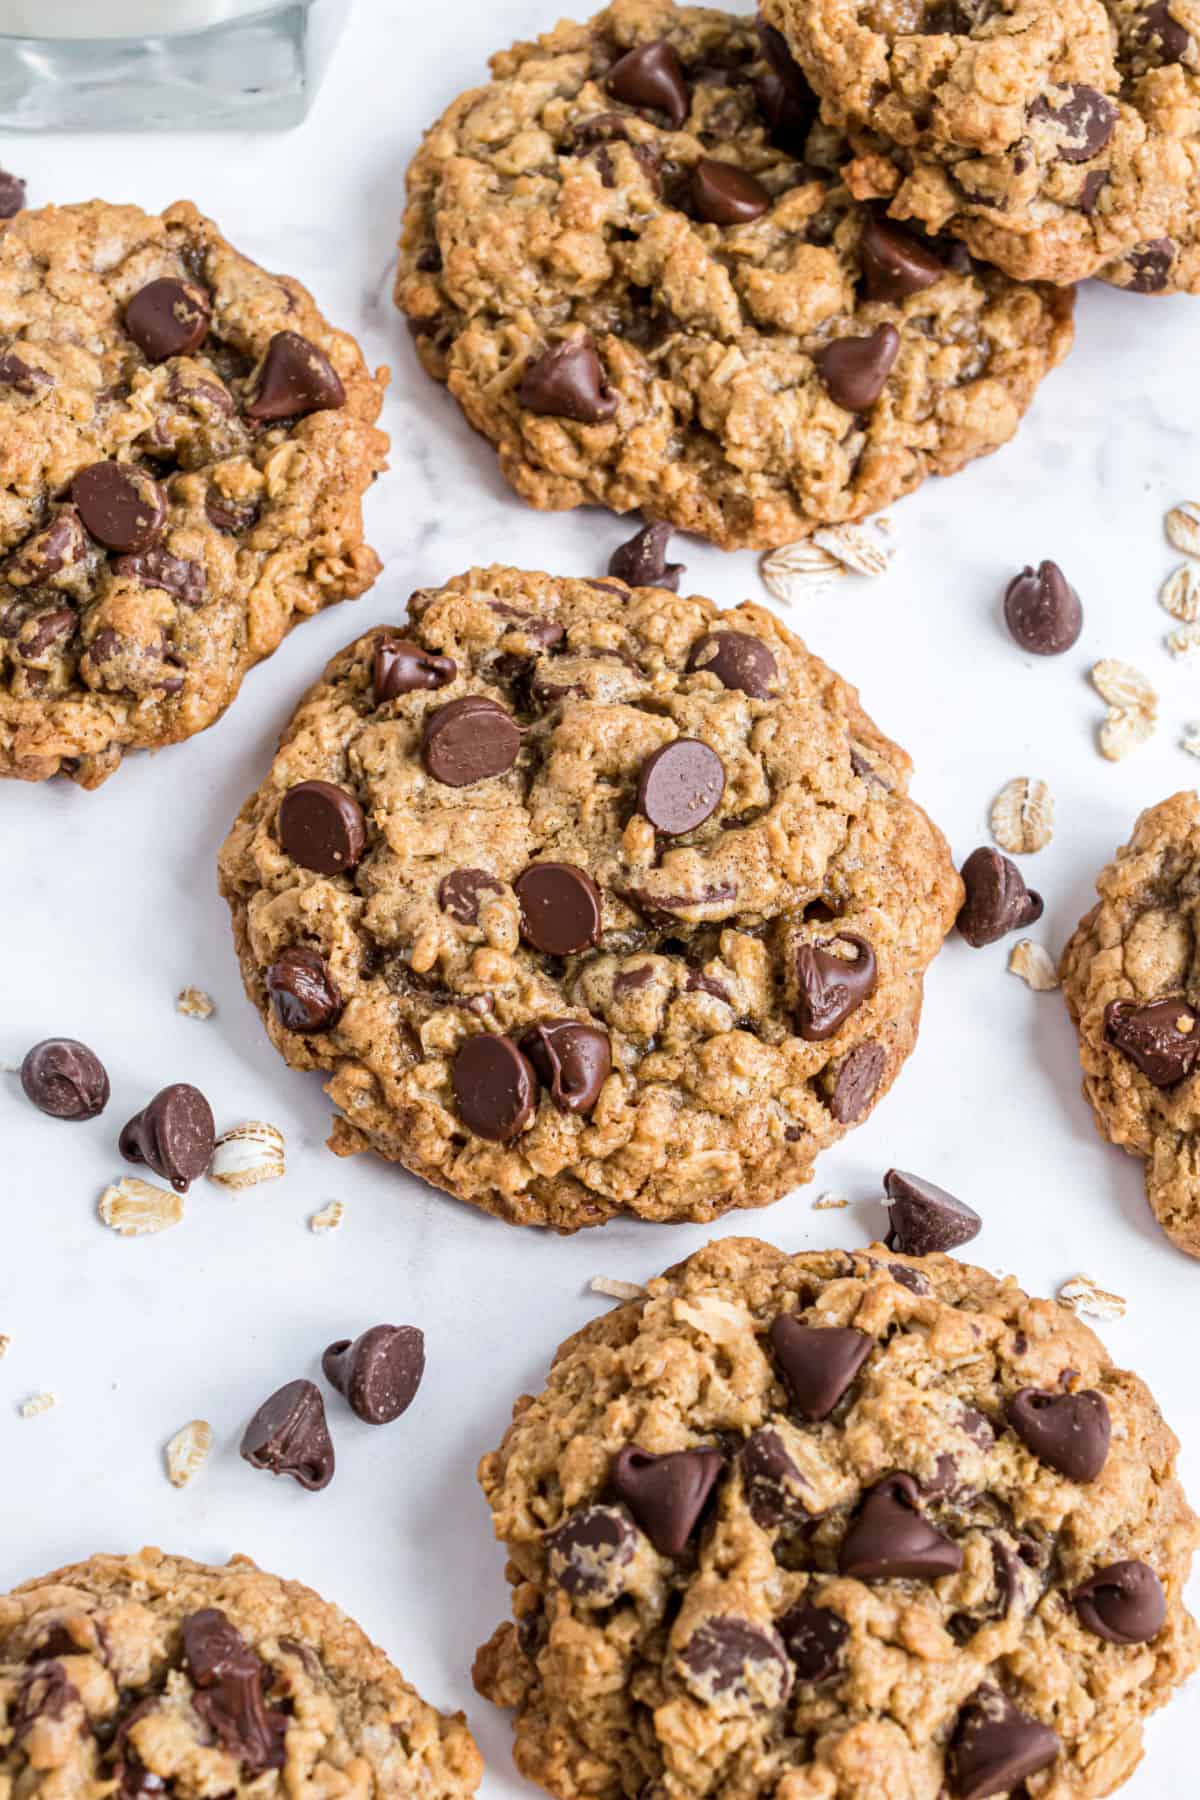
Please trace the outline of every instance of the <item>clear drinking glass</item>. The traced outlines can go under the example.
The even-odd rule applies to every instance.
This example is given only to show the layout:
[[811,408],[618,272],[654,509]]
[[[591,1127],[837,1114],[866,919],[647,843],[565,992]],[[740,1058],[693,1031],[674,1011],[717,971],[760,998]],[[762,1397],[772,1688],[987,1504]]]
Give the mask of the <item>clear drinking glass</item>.
[[308,110],[350,5],[350,0],[0,0],[0,130],[136,130],[218,128],[273,129],[297,124]]

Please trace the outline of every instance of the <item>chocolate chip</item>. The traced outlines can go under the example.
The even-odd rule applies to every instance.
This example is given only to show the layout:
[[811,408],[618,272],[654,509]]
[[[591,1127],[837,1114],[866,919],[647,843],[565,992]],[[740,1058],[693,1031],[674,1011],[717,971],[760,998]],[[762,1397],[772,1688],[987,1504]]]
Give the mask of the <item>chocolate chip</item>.
[[921,1256],[947,1252],[972,1240],[982,1230],[982,1219],[974,1210],[940,1187],[898,1169],[889,1169],[883,1178],[891,1217],[886,1243],[889,1249],[904,1255]]
[[1057,1757],[1061,1746],[1054,1731],[1019,1710],[1000,1690],[989,1685],[980,1688],[959,1712],[947,1759],[952,1793],[956,1800],[980,1800],[1013,1792],[1029,1777],[1049,1766]]
[[9,387],[26,396],[32,396],[55,386],[54,378],[47,372],[26,362],[12,349],[0,352],[0,386]]
[[637,1532],[623,1512],[612,1506],[594,1505],[581,1508],[544,1536],[550,1578],[570,1596],[587,1604],[605,1606],[613,1604],[625,1589],[624,1573],[636,1553]]
[[1030,106],[1028,115],[1031,121],[1048,123],[1054,128],[1057,160],[1069,163],[1088,162],[1105,147],[1111,137],[1119,116],[1116,104],[1097,89],[1084,84],[1065,84],[1054,90],[1054,97],[1040,95]]
[[837,339],[817,351],[814,358],[818,372],[835,404],[851,412],[861,412],[872,406],[881,394],[900,349],[900,336],[895,327],[887,323],[866,336],[850,336]]
[[680,1669],[688,1688],[707,1704],[752,1711],[767,1711],[784,1703],[792,1685],[792,1671],[782,1639],[773,1629],[726,1614],[706,1619],[688,1639],[679,1654]]
[[696,214],[701,220],[721,226],[733,226],[751,221],[766,212],[771,204],[771,196],[757,179],[741,168],[711,157],[702,157],[693,169],[691,179],[691,201]]
[[424,1334],[418,1327],[385,1325],[371,1327],[354,1340],[339,1340],[328,1346],[322,1357],[322,1371],[332,1386],[345,1396],[354,1414],[366,1423],[381,1424],[393,1421],[408,1409],[418,1390],[425,1368]]
[[246,418],[268,423],[341,407],[345,402],[345,391],[340,378],[323,352],[305,337],[290,331],[280,331],[271,338],[258,378],[255,395],[243,408]]
[[413,691],[429,691],[441,688],[453,681],[457,673],[457,665],[453,658],[433,654],[411,640],[384,637],[376,644],[373,662],[373,687],[375,703],[379,705]]
[[928,1522],[920,1510],[921,1492],[912,1475],[893,1472],[869,1490],[845,1534],[837,1557],[840,1574],[866,1580],[909,1579],[937,1579],[962,1567],[963,1555],[958,1545]]
[[113,572],[119,577],[130,580],[142,587],[159,589],[171,594],[185,604],[195,607],[202,605],[208,597],[207,575],[204,564],[172,556],[159,545],[140,555],[118,557]]
[[674,529],[668,522],[654,522],[645,526],[613,552],[608,565],[608,573],[631,587],[660,587],[677,593],[685,565],[666,562],[666,552]]
[[122,1714],[109,1751],[112,1778],[116,1781],[116,1800],[150,1800],[154,1796],[160,1797],[165,1794],[167,1785],[164,1779],[147,1769],[138,1756],[131,1742],[132,1728],[143,1718],[156,1709],[156,1699],[147,1695]]
[[811,93],[802,96],[771,68],[754,80],[753,87],[757,109],[766,128],[767,135],[775,146],[797,155],[801,152],[817,114],[817,100]]
[[1140,1006],[1130,1001],[1109,1001],[1104,1014],[1104,1034],[1107,1041],[1138,1068],[1157,1089],[1170,1088],[1190,1075],[1200,1052],[1200,1033],[1197,1029],[1198,1014],[1183,999],[1163,998]]
[[853,960],[844,959],[825,946],[807,943],[799,946],[795,959],[796,1002],[795,1011],[797,1034],[806,1041],[823,1041],[836,1034],[842,1025],[873,993],[877,980],[877,963],[872,947],[864,938],[852,933],[841,933],[830,942],[851,945],[857,953]]
[[886,1068],[887,1054],[879,1043],[867,1041],[858,1045],[849,1053],[838,1072],[830,1102],[830,1109],[835,1119],[842,1124],[854,1123],[863,1116],[876,1094]]
[[779,679],[775,656],[761,640],[749,634],[735,631],[719,631],[704,635],[693,646],[688,656],[687,671],[714,674],[726,689],[739,690],[756,699],[768,698],[773,684]]
[[65,568],[74,567],[89,555],[89,541],[76,509],[68,504],[57,509],[47,526],[28,537],[4,562],[3,570],[10,584],[17,586],[46,582]]
[[871,300],[898,302],[933,285],[947,272],[938,256],[910,232],[875,214],[871,214],[864,225],[860,240],[860,251],[867,297]]
[[25,206],[26,181],[0,168],[0,219],[8,219],[13,217]]
[[126,553],[140,553],[149,549],[161,536],[167,513],[166,497],[159,485],[140,469],[127,464],[107,461],[90,464],[74,476],[70,495],[89,534],[106,548]]
[[438,903],[440,908],[448,913],[462,925],[476,925],[486,894],[503,894],[504,885],[499,879],[483,870],[471,868],[460,868],[453,871],[442,879],[438,888]]
[[316,1033],[329,1029],[337,1022],[343,1009],[343,1002],[325,959],[314,949],[297,946],[285,950],[266,971],[266,988],[281,1024],[287,1029],[300,1034]]
[[607,91],[615,99],[634,108],[650,108],[665,112],[673,128],[677,130],[686,122],[690,108],[689,93],[679,55],[665,38],[634,48],[621,57],[610,70],[606,82]]
[[203,343],[211,320],[211,301],[209,295],[196,285],[171,278],[162,278],[151,282],[137,292],[125,308],[125,326],[128,334],[151,362],[160,362],[172,357],[190,354]]
[[1159,1578],[1149,1566],[1137,1560],[1124,1560],[1100,1569],[1075,1589],[1072,1599],[1078,1617],[1085,1628],[1108,1642],[1126,1645],[1148,1642],[1158,1634],[1165,1622],[1167,1607],[1165,1594]]
[[616,1493],[628,1506],[634,1518],[659,1552],[669,1557],[680,1554],[694,1531],[725,1461],[720,1452],[709,1447],[655,1455],[628,1444],[614,1459],[611,1478]]
[[1036,571],[1029,565],[1009,583],[1004,599],[1004,616],[1011,635],[1022,648],[1033,654],[1047,656],[1059,655],[1071,648],[1080,636],[1083,620],[1082,608],[1077,594],[1067,581],[1058,565],[1051,561],[1042,561]]
[[828,1678],[838,1667],[841,1650],[849,1635],[849,1628],[841,1617],[827,1608],[802,1602],[792,1608],[777,1621],[778,1630],[794,1669],[797,1681],[812,1685]]
[[28,1099],[51,1119],[97,1119],[108,1104],[108,1076],[99,1057],[77,1038],[43,1038],[42,1042],[26,1052],[21,1067],[21,1084]]
[[489,1141],[508,1143],[524,1130],[536,1111],[538,1094],[536,1074],[528,1058],[513,1040],[503,1035],[480,1034],[467,1038],[457,1053],[453,1066],[452,1083],[458,1116],[472,1133]]
[[565,956],[582,951],[598,943],[602,933],[602,905],[600,891],[587,872],[569,863],[545,862],[531,865],[515,880],[514,888],[520,908],[520,932],[523,940],[546,955]]
[[1006,1404],[1007,1421],[1031,1452],[1055,1471],[1078,1483],[1091,1483],[1101,1472],[1107,1459],[1111,1430],[1109,1411],[1102,1395],[1092,1389],[1066,1394],[1026,1387],[1009,1397]]
[[471,695],[447,703],[433,710],[425,720],[422,753],[427,773],[446,786],[462,787],[503,774],[514,764],[520,749],[520,731],[510,714],[500,704],[483,696]]
[[966,897],[956,920],[959,933],[974,948],[992,944],[1010,932],[1035,922],[1043,913],[1043,901],[1040,894],[1027,888],[1020,871],[1010,859],[991,847],[978,847],[966,860],[961,871]]
[[213,1113],[203,1093],[188,1083],[175,1083],[162,1088],[149,1103],[124,1126],[119,1137],[119,1152],[128,1161],[145,1165],[165,1179],[179,1192],[186,1192],[191,1182],[205,1173],[211,1161],[215,1140]]
[[808,1326],[790,1315],[782,1315],[773,1322],[768,1338],[792,1398],[794,1412],[813,1423],[828,1416],[856,1377],[874,1346],[874,1338],[852,1327]]
[[291,1477],[308,1491],[318,1491],[329,1485],[335,1470],[334,1450],[327,1426],[323,1399],[314,1383],[300,1378],[284,1385],[267,1399],[250,1420],[241,1440],[240,1454],[252,1467]]
[[1083,180],[1077,203],[1081,212],[1087,217],[1093,217],[1098,209],[1099,198],[1111,179],[1110,172],[1102,167],[1088,171]]
[[928,1281],[920,1272],[902,1264],[888,1263],[883,1265],[894,1280],[916,1295],[923,1297],[928,1296],[931,1291]]
[[637,808],[658,831],[668,836],[680,836],[698,828],[716,811],[725,787],[725,771],[720,759],[708,745],[697,739],[680,738],[661,747],[650,755],[642,765],[637,794]]
[[278,808],[278,833],[282,849],[293,861],[316,873],[330,875],[352,870],[362,858],[366,842],[366,826],[363,812],[354,796],[333,783],[322,780],[307,780],[288,788]]
[[617,394],[607,385],[603,366],[589,337],[576,337],[554,345],[530,362],[524,372],[517,390],[518,403],[532,412],[569,419],[578,423],[593,424],[611,418],[617,407]]
[[184,1618],[182,1626],[184,1664],[195,1689],[191,1704],[225,1751],[235,1757],[248,1772],[255,1774],[283,1767],[288,1715],[266,1707],[262,1687],[269,1671],[222,1610],[208,1607]]
[[565,628],[558,620],[543,617],[536,613],[498,601],[492,601],[489,608],[493,613],[511,622],[514,629],[531,640],[542,649],[551,649],[560,644],[565,636]]
[[752,1434],[743,1447],[739,1457],[743,1486],[752,1518],[764,1530],[773,1529],[786,1519],[797,1517],[805,1520],[809,1515],[801,1497],[807,1485],[779,1433],[771,1428],[762,1428]]
[[540,1021],[519,1039],[519,1048],[531,1063],[541,1084],[549,1089],[553,1103],[560,1111],[586,1114],[592,1111],[612,1067],[611,1046],[608,1034],[598,1027],[571,1019],[548,1019]]
[[1159,64],[1175,64],[1182,61],[1191,43],[1190,32],[1172,14],[1167,0],[1151,0],[1150,4],[1143,6],[1140,23],[1135,34],[1138,43],[1157,54]]
[[1129,271],[1129,278],[1125,285],[1128,291],[1145,294],[1158,293],[1166,290],[1177,252],[1177,245],[1169,237],[1148,241],[1127,252],[1122,260]]
[[210,487],[206,495],[205,506],[206,517],[216,530],[232,535],[238,535],[250,529],[257,521],[259,509],[255,503],[241,502],[228,498],[218,488]]

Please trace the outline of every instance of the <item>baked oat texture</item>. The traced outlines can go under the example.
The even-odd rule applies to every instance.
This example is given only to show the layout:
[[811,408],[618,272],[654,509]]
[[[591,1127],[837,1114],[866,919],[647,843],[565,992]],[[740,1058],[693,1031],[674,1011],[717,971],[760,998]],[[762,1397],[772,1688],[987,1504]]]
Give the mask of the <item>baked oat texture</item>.
[[[1060,970],[1063,994],[1079,1033],[1084,1090],[1101,1136],[1145,1161],[1146,1196],[1156,1219],[1175,1244],[1192,1256],[1200,1256],[1200,1074],[1193,1074],[1192,1027],[1186,1023],[1200,997],[1200,796],[1189,789],[1141,813],[1130,840],[1097,878],[1098,902],[1079,925],[1064,952]],[[1160,1086],[1112,1040],[1112,1008],[1146,1008],[1164,1000],[1178,1000],[1185,1020],[1185,1036],[1173,1063],[1161,1072],[1174,1078]]]
[[[1181,1598],[1198,1530],[1174,1472],[1177,1444],[1140,1379],[1114,1367],[1094,1334],[1058,1305],[946,1256],[898,1258],[882,1246],[788,1256],[760,1241],[732,1238],[708,1246],[560,1348],[541,1395],[521,1399],[499,1450],[483,1458],[478,1474],[507,1554],[514,1615],[477,1654],[475,1683],[486,1697],[515,1711],[519,1771],[563,1799],[880,1800],[1013,1793],[1039,1800],[1082,1800],[1117,1788],[1141,1758],[1142,1723],[1198,1662],[1197,1632]],[[724,1461],[682,1554],[660,1553],[613,1486],[627,1444],[654,1455],[714,1446]],[[1030,1387],[1107,1411],[1112,1437],[1100,1474],[1085,1484],[1054,1471],[1005,1421],[1016,1394]],[[800,1416],[768,1334],[780,1316],[809,1343],[861,1333],[868,1358],[819,1422]],[[1163,1615],[1153,1639],[1127,1646],[1087,1629],[1071,1598],[1089,1577],[1117,1562],[1150,1565],[1140,1578]],[[999,1713],[1002,1694],[1025,1720],[1008,1728],[1009,1751],[1032,1731],[1044,1744],[1041,1772],[989,1781],[968,1723],[981,1695]],[[847,1575],[886,1545],[889,1531],[957,1570],[926,1579]],[[864,1537],[864,1493],[896,1476],[912,1507],[876,1509]]]
[[[526,501],[545,509],[595,503],[671,521],[727,547],[784,545],[826,524],[860,519],[914,488],[929,474],[949,474],[1009,439],[1042,378],[1068,351],[1072,333],[1068,295],[1010,283],[994,271],[951,266],[900,300],[866,296],[861,239],[871,213],[852,198],[841,175],[846,146],[822,127],[809,132],[817,105],[797,72],[789,90],[763,60],[752,19],[661,0],[618,0],[586,24],[569,24],[493,58],[491,84],[460,96],[430,131],[411,168],[396,295],[427,371],[447,384],[473,426],[496,444],[503,473]],[[549,347],[590,343],[599,359],[601,416],[573,420],[527,404],[529,374]],[[829,343],[886,329],[899,332],[898,350],[879,398],[842,405],[828,389],[817,360]],[[659,42],[682,63],[678,129],[654,106],[633,107],[607,90],[612,69],[626,51]],[[702,158],[750,175],[760,186],[758,216],[732,226],[702,219],[694,185]],[[773,142],[761,107],[780,119]]]
[[1200,255],[1195,220],[1200,197],[1200,9],[1193,0],[882,0],[763,0],[763,15],[782,33],[824,102],[826,115],[848,127],[860,155],[847,179],[858,194],[884,199],[893,217],[963,237],[972,251],[1018,278],[1070,282],[1095,274],[1139,292],[1200,291]]
[[265,1574],[243,1556],[214,1568],[149,1549],[133,1557],[101,1555],[26,1584],[0,1599],[0,1792],[16,1797],[141,1800],[166,1792],[182,1800],[231,1795],[280,1796],[352,1794],[410,1800],[458,1800],[476,1791],[483,1765],[462,1715],[444,1716],[425,1703],[354,1623],[306,1587]]
[[[512,1222],[573,1230],[625,1212],[657,1220],[709,1220],[731,1208],[765,1205],[808,1177],[815,1157],[884,1094],[916,1040],[924,971],[956,916],[963,892],[942,836],[906,794],[911,763],[861,712],[856,694],[765,610],[748,604],[723,614],[706,598],[492,567],[413,595],[406,627],[372,631],[335,658],[298,707],[264,783],[244,805],[219,859],[246,987],[278,1049],[294,1068],[326,1070],[338,1153],[373,1148],[450,1192]],[[465,1040],[486,1033],[509,1046],[544,1019],[586,1023],[591,1092],[560,1108],[546,1090],[510,1141],[490,1141],[463,1125],[452,1083]],[[520,753],[506,772],[455,788],[430,773],[428,721],[466,696],[484,696],[520,724]],[[280,844],[280,803],[289,790],[315,778],[339,786],[362,815],[361,858],[351,872],[321,875],[301,866]],[[724,789],[707,821],[672,838],[655,832],[637,794],[646,761],[669,744],[696,740],[723,772]],[[568,901],[595,889],[597,930],[579,954],[545,954],[527,941],[514,884],[532,864],[570,864]],[[432,684],[379,704],[372,679],[377,652],[396,636],[412,640],[417,656],[453,659]],[[761,698],[690,662],[711,654],[714,636],[725,645],[725,677],[745,680]],[[798,1036],[805,963],[808,998],[821,1039]],[[289,966],[297,949],[314,960],[300,998]],[[858,986],[839,999],[840,956],[854,960]]]
[[[371,376],[353,339],[330,328],[298,281],[269,274],[233,249],[190,202],[151,216],[134,207],[93,203],[23,212],[0,235],[0,776],[43,780],[59,772],[92,789],[113,773],[126,749],[178,743],[213,723],[233,698],[247,669],[274,650],[295,621],[367,589],[381,565],[362,537],[361,498],[386,458],[387,440],[375,427],[387,371]],[[131,555],[101,541],[82,523],[75,477],[93,465],[110,463],[139,482],[159,521],[150,546]],[[327,360],[316,373],[321,409],[288,418],[278,416],[279,352],[265,384],[269,347],[281,332],[303,353]],[[127,325],[126,309],[152,282],[183,282],[212,314],[190,334],[187,295],[173,315],[146,302],[136,342]],[[270,418],[248,416],[265,399]],[[101,491],[86,522],[104,510]],[[116,544],[130,522],[117,518]]]

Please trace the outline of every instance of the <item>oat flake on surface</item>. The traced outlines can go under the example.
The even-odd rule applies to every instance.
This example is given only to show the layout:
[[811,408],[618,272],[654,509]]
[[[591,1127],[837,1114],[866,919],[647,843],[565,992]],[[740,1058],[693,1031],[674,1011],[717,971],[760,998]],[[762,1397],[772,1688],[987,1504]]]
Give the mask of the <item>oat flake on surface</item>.
[[1124,1298],[1103,1288],[1090,1275],[1078,1274],[1062,1284],[1056,1293],[1059,1302],[1077,1315],[1107,1320],[1119,1319],[1125,1315],[1127,1303]]
[[1055,964],[1047,950],[1032,940],[1022,939],[1012,948],[1008,963],[1008,970],[1023,979],[1030,988],[1038,992],[1050,992],[1059,986]]
[[10,1334],[0,1333],[0,1359],[4,1358],[10,1349],[12,1340]]
[[812,1210],[839,1210],[849,1207],[850,1203],[848,1199],[842,1196],[830,1193],[824,1193],[812,1202]]
[[156,1234],[180,1223],[184,1215],[184,1200],[182,1195],[160,1187],[134,1176],[126,1176],[106,1188],[99,1199],[98,1211],[101,1221],[124,1238]]
[[333,1200],[309,1219],[310,1230],[319,1235],[326,1234],[340,1228],[345,1216],[345,1204],[339,1200]]
[[595,1276],[589,1283],[589,1291],[618,1300],[626,1301],[638,1299],[644,1296],[646,1291],[642,1285],[621,1279],[602,1276]]
[[197,987],[187,986],[181,990],[176,999],[176,1009],[181,1015],[200,1020],[206,1020],[215,1013],[215,1004],[209,995]]
[[1176,505],[1167,512],[1164,522],[1167,537],[1174,546],[1189,555],[1200,557],[1200,503],[1187,501]]
[[168,1477],[173,1486],[182,1488],[192,1482],[203,1468],[211,1451],[213,1439],[212,1427],[207,1421],[197,1419],[187,1423],[169,1440],[164,1451]]
[[1186,623],[1191,623],[1200,618],[1200,567],[1194,564],[1185,564],[1179,566],[1167,579],[1160,590],[1160,603],[1169,614]]
[[1176,659],[1191,658],[1200,648],[1200,622],[1184,626],[1168,635],[1164,642],[1170,655]]
[[1013,778],[997,795],[990,812],[990,827],[993,837],[1002,850],[1015,854],[1032,854],[1050,844],[1054,829],[1054,800],[1047,783],[1037,778]]
[[39,1416],[55,1407],[58,1403],[58,1396],[54,1393],[43,1391],[32,1395],[18,1408],[22,1417],[28,1419]]
[[894,548],[880,543],[878,535],[861,526],[849,524],[819,529],[813,533],[813,542],[834,557],[838,563],[852,572],[869,577],[877,577],[887,570]]
[[790,605],[818,592],[848,572],[840,560],[809,538],[767,554],[760,560],[760,574],[767,591],[781,604]]
[[1095,664],[1090,672],[1091,682],[1110,708],[1099,730],[1099,747],[1107,760],[1119,760],[1150,738],[1157,720],[1158,695],[1148,679],[1135,667],[1118,659],[1106,658]]
[[1187,724],[1180,739],[1180,747],[1192,755],[1200,758],[1200,721],[1192,721]]

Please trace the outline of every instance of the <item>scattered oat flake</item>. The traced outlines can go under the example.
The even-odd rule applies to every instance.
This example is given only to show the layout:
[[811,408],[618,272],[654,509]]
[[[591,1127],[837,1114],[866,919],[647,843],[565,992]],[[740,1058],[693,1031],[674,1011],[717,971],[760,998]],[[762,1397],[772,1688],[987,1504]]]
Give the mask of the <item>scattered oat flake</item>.
[[197,987],[187,986],[181,990],[177,997],[176,1006],[179,1012],[188,1017],[202,1020],[210,1018],[215,1011],[215,1004],[209,995]]
[[1099,748],[1108,760],[1118,761],[1150,738],[1157,720],[1158,696],[1148,680],[1136,667],[1109,657],[1098,662],[1091,671],[1091,681],[1109,708],[1099,731]]
[[879,543],[878,536],[859,526],[847,524],[819,530],[813,534],[813,542],[834,557],[840,564],[858,574],[875,577],[885,573],[893,553],[892,548]]
[[826,1193],[818,1197],[813,1203],[813,1210],[835,1210],[847,1208],[850,1203],[847,1198],[831,1193]]
[[211,1451],[213,1437],[212,1426],[205,1420],[193,1420],[181,1428],[165,1446],[165,1456],[168,1478],[173,1486],[182,1488],[190,1483],[201,1472]]
[[50,1392],[39,1392],[29,1397],[19,1408],[21,1416],[28,1419],[38,1416],[50,1410],[58,1404],[58,1396]]
[[646,1292],[645,1286],[617,1278],[598,1276],[591,1279],[589,1286],[591,1291],[614,1299],[626,1301],[638,1299],[644,1296]]
[[1016,854],[1032,854],[1050,844],[1054,828],[1054,800],[1047,784],[1039,778],[1013,778],[998,794],[991,809],[990,826],[993,837],[1001,849]]
[[1018,941],[1011,952],[1008,963],[1009,970],[1023,979],[1032,990],[1040,992],[1048,992],[1057,988],[1059,984],[1055,965],[1047,950],[1042,946],[1028,939]]
[[136,1237],[155,1234],[179,1224],[184,1216],[184,1196],[133,1176],[126,1176],[106,1188],[100,1197],[98,1211],[101,1221],[123,1237]]
[[1188,501],[1177,504],[1167,512],[1164,522],[1167,537],[1172,544],[1186,554],[1200,557],[1200,503]]
[[1109,761],[1120,761],[1151,737],[1155,725],[1155,716],[1111,707],[1099,730],[1098,739],[1100,751]]
[[1200,568],[1193,564],[1185,564],[1179,566],[1167,579],[1160,590],[1159,602],[1170,615],[1188,624],[1200,618]]
[[1193,623],[1169,634],[1165,641],[1168,652],[1175,658],[1191,657],[1200,649],[1200,623]]
[[207,1177],[219,1185],[238,1191],[266,1182],[282,1178],[285,1173],[285,1141],[282,1133],[274,1126],[262,1121],[248,1121],[224,1132],[217,1138]]
[[795,544],[786,546],[763,557],[760,563],[760,573],[768,592],[782,604],[789,605],[817,592],[847,572],[841,561],[809,538]]
[[1107,1320],[1119,1319],[1125,1315],[1127,1303],[1123,1297],[1104,1289],[1089,1275],[1079,1274],[1064,1282],[1058,1291],[1057,1297],[1060,1303],[1077,1314]]
[[1200,721],[1193,721],[1186,725],[1180,740],[1181,747],[1194,756],[1200,757]]
[[4,1358],[10,1349],[12,1340],[10,1335],[4,1333],[0,1333],[0,1359]]
[[309,1219],[310,1229],[317,1234],[325,1234],[340,1228],[345,1216],[345,1204],[339,1200],[333,1200]]

